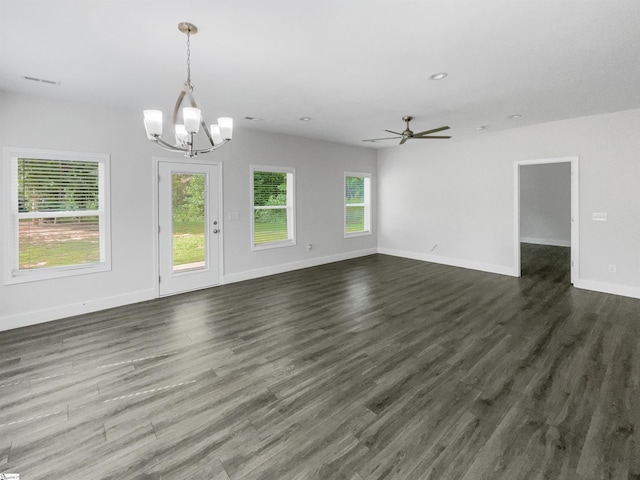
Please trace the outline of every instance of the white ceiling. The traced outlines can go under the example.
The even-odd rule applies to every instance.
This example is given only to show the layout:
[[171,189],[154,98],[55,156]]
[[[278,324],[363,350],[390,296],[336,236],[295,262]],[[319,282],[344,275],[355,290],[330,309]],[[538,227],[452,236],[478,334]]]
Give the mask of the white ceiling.
[[[368,147],[394,146],[396,142],[363,143],[362,139],[385,136],[384,129],[403,130],[402,115],[414,115],[414,132],[450,124],[452,136],[483,135],[475,129],[480,125],[489,125],[487,131],[561,119],[640,107],[640,0],[627,0],[125,0],[0,0],[0,89],[130,109],[159,108],[168,116],[186,77],[186,37],[176,29],[179,22],[190,21],[200,29],[191,42],[192,79],[201,108],[210,124],[219,116],[233,116],[237,127],[280,132]],[[52,85],[23,80],[24,75],[60,82]],[[448,72],[446,80],[429,81],[431,73]],[[263,118],[259,123],[242,119],[247,116]],[[523,114],[521,119],[507,119],[510,114]],[[313,119],[307,123],[298,120],[305,115]]]

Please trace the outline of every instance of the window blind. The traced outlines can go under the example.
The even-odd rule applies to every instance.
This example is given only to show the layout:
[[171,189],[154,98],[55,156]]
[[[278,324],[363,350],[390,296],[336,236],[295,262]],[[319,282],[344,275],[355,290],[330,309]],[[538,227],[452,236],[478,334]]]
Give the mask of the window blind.
[[253,207],[254,211],[253,226],[253,245],[256,246],[293,241],[293,208],[292,195],[293,173],[284,171],[273,171],[254,169],[253,174]]
[[357,176],[345,175],[345,233],[349,234],[369,231],[370,227],[369,192],[369,178],[364,176]]
[[77,265],[96,264],[105,260],[99,231],[103,220],[102,163],[95,161],[56,160],[43,159],[18,158],[14,172],[14,186],[16,194],[12,200],[18,232],[18,271],[55,267],[67,267]]

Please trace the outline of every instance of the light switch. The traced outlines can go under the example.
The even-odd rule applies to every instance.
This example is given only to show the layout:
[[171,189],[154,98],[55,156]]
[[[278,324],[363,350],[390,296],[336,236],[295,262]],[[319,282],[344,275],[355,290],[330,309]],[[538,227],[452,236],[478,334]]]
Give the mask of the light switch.
[[593,212],[592,215],[592,220],[597,221],[607,221],[607,213],[601,212]]
[[237,221],[239,217],[238,212],[236,211],[232,212],[229,212],[228,217],[229,221]]

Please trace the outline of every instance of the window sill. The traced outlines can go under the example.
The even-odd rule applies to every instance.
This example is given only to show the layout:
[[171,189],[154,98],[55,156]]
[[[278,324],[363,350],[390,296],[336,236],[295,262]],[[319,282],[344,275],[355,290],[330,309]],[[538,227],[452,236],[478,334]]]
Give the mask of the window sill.
[[252,245],[251,251],[257,251],[266,250],[285,247],[293,246],[297,245],[296,244],[295,240],[288,240],[284,241],[273,242],[257,245]]
[[55,279],[74,276],[85,275],[109,271],[111,270],[111,266],[103,263],[101,264],[93,264],[84,266],[64,267],[51,267],[50,269],[39,271],[34,270],[30,271],[16,272],[9,273],[3,284],[8,285]]
[[361,232],[352,232],[346,233],[344,234],[344,238],[350,238],[355,237],[368,236],[372,235],[372,232],[370,231],[363,231]]

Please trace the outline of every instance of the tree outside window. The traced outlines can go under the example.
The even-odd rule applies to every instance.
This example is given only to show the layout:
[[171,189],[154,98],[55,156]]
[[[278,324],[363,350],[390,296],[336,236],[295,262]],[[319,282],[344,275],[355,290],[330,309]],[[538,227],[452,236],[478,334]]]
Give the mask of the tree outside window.
[[252,170],[252,195],[253,199],[252,244],[253,248],[281,246],[294,244],[294,173],[293,169],[273,167],[260,167],[254,166]]
[[351,173],[347,172],[345,175],[345,236],[353,236],[371,233],[371,216],[370,199],[371,195],[370,191],[371,175],[367,174]]

